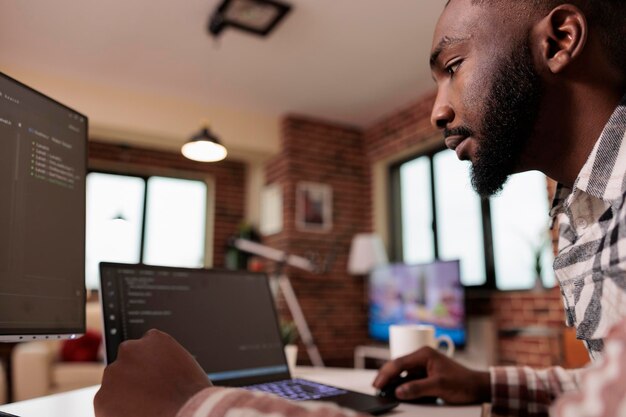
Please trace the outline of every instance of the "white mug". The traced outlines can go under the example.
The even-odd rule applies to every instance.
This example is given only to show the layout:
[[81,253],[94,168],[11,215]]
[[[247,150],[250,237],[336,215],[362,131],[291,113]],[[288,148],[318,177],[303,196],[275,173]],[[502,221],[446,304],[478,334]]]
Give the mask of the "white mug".
[[390,355],[392,359],[407,355],[423,347],[429,346],[437,350],[442,341],[447,345],[446,351],[446,355],[452,358],[455,348],[454,343],[448,335],[443,335],[435,337],[435,327],[430,325],[406,324],[399,324],[397,325],[391,325],[389,330],[390,338]]

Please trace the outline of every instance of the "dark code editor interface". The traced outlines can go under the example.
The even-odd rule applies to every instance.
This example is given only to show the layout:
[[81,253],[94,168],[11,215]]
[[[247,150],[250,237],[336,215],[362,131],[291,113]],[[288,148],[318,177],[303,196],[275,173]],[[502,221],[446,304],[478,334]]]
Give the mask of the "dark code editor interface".
[[80,331],[84,325],[85,190],[87,118],[24,86],[0,73],[0,330],[0,334],[37,332],[37,330]]
[[284,365],[284,357],[271,295],[265,276],[257,274],[246,274],[215,271],[133,266],[125,267],[109,267],[101,266],[103,299],[106,306],[105,328],[107,332],[107,355],[110,362],[115,359],[117,346],[123,340],[139,338],[150,329],[156,328],[172,335],[188,350],[193,354],[206,372],[217,377],[223,372],[230,374],[235,370],[271,370]]

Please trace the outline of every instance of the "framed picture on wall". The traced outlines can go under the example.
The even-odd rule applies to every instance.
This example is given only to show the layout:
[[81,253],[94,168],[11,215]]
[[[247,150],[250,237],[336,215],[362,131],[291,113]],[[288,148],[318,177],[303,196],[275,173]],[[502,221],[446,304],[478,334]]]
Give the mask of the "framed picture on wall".
[[332,229],[332,212],[333,202],[332,189],[330,185],[310,182],[298,182],[296,190],[296,229],[304,231],[312,231],[327,232]]

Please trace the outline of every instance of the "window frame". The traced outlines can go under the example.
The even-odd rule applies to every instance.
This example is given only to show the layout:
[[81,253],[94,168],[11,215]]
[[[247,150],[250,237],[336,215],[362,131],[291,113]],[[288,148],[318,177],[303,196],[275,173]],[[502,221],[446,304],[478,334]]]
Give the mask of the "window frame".
[[[437,219],[434,165],[434,156],[440,152],[447,150],[444,144],[423,152],[413,153],[388,165],[388,204],[390,239],[390,259],[395,262],[403,262],[403,233],[402,202],[400,172],[402,165],[419,158],[424,157],[429,158],[431,202],[433,217],[431,228],[433,232],[433,239],[435,260],[439,260],[439,239],[437,229]],[[481,197],[481,220],[483,237],[485,272],[485,282],[480,285],[472,285],[464,287],[472,293],[500,291],[510,291],[498,289],[496,282],[492,227],[491,222],[491,207],[489,198]]]
[[116,166],[109,166],[109,164],[89,166],[86,176],[92,173],[96,173],[123,176],[139,178],[144,181],[145,189],[143,200],[139,261],[142,264],[144,260],[146,225],[146,221],[148,192],[148,180],[152,177],[162,177],[203,182],[207,191],[206,195],[204,243],[204,263],[203,267],[208,268],[213,266],[214,233],[215,211],[215,186],[213,177],[209,176],[201,175],[188,171],[170,170],[144,166],[127,166],[124,164],[110,164]]

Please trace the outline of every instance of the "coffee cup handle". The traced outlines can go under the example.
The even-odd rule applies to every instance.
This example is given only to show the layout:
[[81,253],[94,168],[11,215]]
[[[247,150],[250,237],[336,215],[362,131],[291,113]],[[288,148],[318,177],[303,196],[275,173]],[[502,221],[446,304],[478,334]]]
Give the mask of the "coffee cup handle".
[[455,345],[452,339],[447,335],[441,335],[437,337],[438,346],[439,345],[441,345],[441,342],[445,342],[447,346],[446,351],[446,355],[451,358],[454,354],[455,350]]

